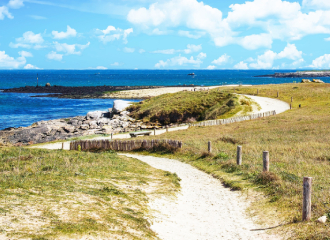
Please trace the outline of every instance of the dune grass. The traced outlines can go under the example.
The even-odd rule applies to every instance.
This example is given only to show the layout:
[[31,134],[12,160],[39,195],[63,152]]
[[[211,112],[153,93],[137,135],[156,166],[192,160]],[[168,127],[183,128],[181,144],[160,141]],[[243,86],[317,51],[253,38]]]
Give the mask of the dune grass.
[[239,112],[244,112],[251,111],[251,106],[250,101],[246,99],[242,99],[238,96],[234,94],[221,92],[220,91],[210,90],[209,92],[205,91],[189,92],[189,91],[170,94],[166,94],[148,99],[147,99],[140,103],[133,104],[129,109],[131,113],[130,116],[136,119],[140,119],[146,122],[158,122],[163,124],[190,122],[213,119],[217,119],[218,117],[225,118],[231,117]]
[[174,194],[179,188],[179,180],[175,174],[154,169],[138,160],[120,156],[113,152],[95,153],[59,150],[53,151],[47,150],[12,147],[1,147],[0,155],[0,238],[11,239],[80,239],[84,238],[93,239],[158,239],[155,234],[150,228],[150,223],[147,219],[149,213],[147,204],[150,198],[162,194]]
[[[324,215],[330,216],[330,149],[329,145],[330,139],[330,84],[322,84],[312,83],[308,84],[291,84],[269,85],[236,88],[236,93],[254,95],[259,88],[259,96],[271,97],[276,98],[279,91],[279,99],[290,103],[293,96],[293,109],[275,116],[249,121],[220,126],[191,128],[185,131],[171,132],[158,136],[162,138],[179,140],[185,143],[182,151],[166,156],[180,159],[224,181],[225,184],[235,190],[246,189],[253,189],[266,195],[266,200],[262,198],[254,203],[252,211],[264,220],[271,219],[270,224],[283,224],[274,231],[281,232],[286,239],[330,239],[330,232],[329,223],[325,224],[316,223],[316,219]],[[313,177],[312,212],[312,222],[302,222],[302,185],[303,177]],[[270,151],[270,174],[262,173],[262,151]],[[243,145],[243,166],[236,166],[236,145]],[[212,141],[213,153],[207,154],[207,141]],[[222,88],[224,94],[234,93],[234,88]]]

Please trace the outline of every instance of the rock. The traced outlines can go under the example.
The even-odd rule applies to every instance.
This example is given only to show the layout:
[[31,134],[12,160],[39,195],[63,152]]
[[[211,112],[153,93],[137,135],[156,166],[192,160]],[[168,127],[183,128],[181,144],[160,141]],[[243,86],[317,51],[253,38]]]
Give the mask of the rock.
[[313,79],[313,82],[316,83],[323,83],[325,82],[319,79]]
[[130,113],[127,111],[123,111],[119,114],[122,116],[126,116]]
[[326,223],[327,219],[327,216],[323,216],[319,218],[318,217],[317,222],[323,223]]
[[302,79],[301,83],[310,83],[312,82],[308,79]]
[[119,113],[123,111],[132,104],[131,102],[122,100],[115,100],[114,103],[113,108],[113,112],[115,113]]
[[98,128],[97,122],[95,121],[91,121],[89,124],[90,129],[94,129]]
[[72,125],[74,126],[77,126],[79,122],[78,120],[74,119],[72,120],[71,120],[67,123]]
[[75,127],[73,126],[65,126],[63,129],[68,133],[73,133],[75,131]]
[[80,129],[84,130],[88,130],[89,128],[89,124],[82,124],[81,126],[80,124]]
[[50,83],[46,83],[45,87],[51,87],[51,84]]
[[86,117],[88,118],[86,119],[90,119],[97,120],[103,117],[107,117],[109,114],[108,112],[100,111],[95,111],[91,112],[88,112]]

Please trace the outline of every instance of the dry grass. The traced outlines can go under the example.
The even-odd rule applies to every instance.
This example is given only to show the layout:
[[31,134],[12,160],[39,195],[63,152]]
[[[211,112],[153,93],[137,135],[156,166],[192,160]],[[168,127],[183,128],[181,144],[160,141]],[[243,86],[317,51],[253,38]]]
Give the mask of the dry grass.
[[[285,222],[283,226],[276,228],[276,232],[282,232],[287,238],[302,239],[330,239],[330,233],[329,224],[319,224],[314,221],[324,215],[330,215],[330,149],[329,145],[330,139],[330,84],[312,84],[292,84],[268,85],[236,88],[236,93],[255,94],[259,88],[259,96],[276,97],[279,90],[279,99],[290,103],[293,96],[293,109],[276,116],[250,121],[221,126],[205,127],[195,127],[186,131],[170,132],[161,137],[174,139],[185,142],[183,151],[167,156],[177,158],[187,162],[218,178],[222,179],[235,189],[250,188],[260,191],[267,196],[267,201],[256,201],[254,212],[270,211],[276,213],[271,221]],[[313,220],[309,222],[302,222],[302,182],[304,176],[313,177],[313,185],[312,210]],[[265,149],[270,152],[270,174],[262,174],[262,153]],[[236,147],[239,143],[243,146],[243,165],[239,167],[235,165]],[[213,156],[205,156],[208,141],[212,141]],[[232,93],[234,88],[226,88],[223,93]],[[303,108],[297,108],[300,103]]]
[[175,193],[179,186],[179,179],[173,174],[155,169],[137,160],[117,155],[113,152],[107,152],[99,153],[55,151],[18,148],[0,148],[0,235],[0,239],[111,239],[157,239],[156,235],[150,228],[150,224],[147,219],[148,213],[148,200],[151,196],[155,197],[159,194]]

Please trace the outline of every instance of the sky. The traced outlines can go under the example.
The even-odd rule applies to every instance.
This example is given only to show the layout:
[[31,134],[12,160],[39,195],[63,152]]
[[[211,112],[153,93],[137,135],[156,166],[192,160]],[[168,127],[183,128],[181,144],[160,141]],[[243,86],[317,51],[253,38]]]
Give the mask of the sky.
[[302,0],[298,1],[266,0],[243,1],[238,0],[82,0],[0,0],[0,69],[202,69],[330,69],[330,0]]

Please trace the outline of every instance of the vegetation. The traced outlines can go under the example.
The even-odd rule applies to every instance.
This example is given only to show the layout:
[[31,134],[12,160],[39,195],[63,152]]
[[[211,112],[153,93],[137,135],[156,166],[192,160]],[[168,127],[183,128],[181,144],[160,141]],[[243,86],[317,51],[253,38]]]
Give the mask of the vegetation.
[[150,224],[147,220],[148,211],[147,202],[150,197],[155,197],[159,194],[165,194],[174,193],[179,187],[179,178],[174,174],[154,169],[138,160],[120,156],[113,152],[92,153],[86,152],[55,150],[57,151],[2,147],[0,151],[0,219],[0,239],[6,236],[11,239],[80,239],[84,238],[119,239],[157,239],[156,235],[150,228]]
[[[182,151],[166,155],[170,157],[180,159],[224,181],[224,183],[235,190],[244,189],[252,189],[263,192],[267,196],[267,200],[257,197],[252,208],[254,214],[261,216],[266,213],[262,219],[266,221],[270,216],[274,216],[270,223],[282,224],[275,230],[284,234],[285,238],[294,239],[330,239],[330,233],[329,224],[316,223],[316,219],[324,215],[330,216],[330,150],[329,146],[330,138],[330,130],[329,126],[330,120],[330,84],[309,83],[311,84],[292,84],[268,85],[236,88],[236,92],[244,94],[256,94],[259,88],[259,96],[272,97],[276,98],[279,91],[279,99],[290,103],[293,96],[293,109],[278,115],[270,117],[220,126],[206,127],[195,127],[185,131],[171,132],[156,137],[179,140],[185,143]],[[313,218],[312,222],[302,222],[302,185],[303,177],[313,177],[312,214]],[[262,153],[265,149],[270,152],[270,173],[262,173]],[[236,166],[236,145],[243,145],[243,166]],[[234,92],[234,88],[222,88],[223,97]],[[207,141],[212,141],[213,154],[207,154]]]
[[247,99],[243,99],[235,94],[219,92],[212,90],[214,91],[182,92],[167,94],[151,98],[139,103],[136,103],[130,107],[131,117],[137,119],[141,119],[145,122],[157,122],[164,124],[190,122],[221,118],[228,118],[240,112],[244,112],[251,111],[251,102]]

